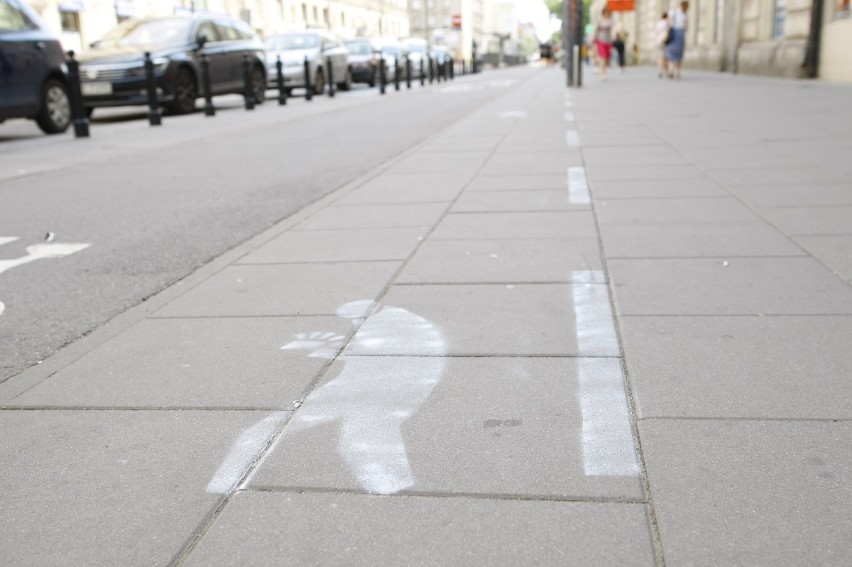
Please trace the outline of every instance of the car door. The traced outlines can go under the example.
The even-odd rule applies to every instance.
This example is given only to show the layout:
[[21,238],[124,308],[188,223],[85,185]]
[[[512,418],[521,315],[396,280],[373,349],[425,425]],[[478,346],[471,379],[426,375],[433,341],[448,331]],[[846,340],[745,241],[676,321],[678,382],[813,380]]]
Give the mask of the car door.
[[222,45],[221,50],[227,66],[227,86],[223,85],[223,91],[236,92],[240,92],[244,89],[242,64],[244,51],[240,33],[232,23],[223,19],[221,20],[216,20],[215,24],[220,35]]
[[211,89],[212,93],[222,92],[222,85],[228,83],[230,70],[226,51],[221,38],[219,29],[212,20],[203,20],[198,25],[196,31],[196,41],[201,35],[205,35],[208,39],[200,51],[200,53],[207,56],[209,63],[210,73]]
[[0,0],[0,107],[4,115],[12,116],[32,113],[40,103],[42,83],[49,69],[46,46],[36,23],[31,20],[16,0]]

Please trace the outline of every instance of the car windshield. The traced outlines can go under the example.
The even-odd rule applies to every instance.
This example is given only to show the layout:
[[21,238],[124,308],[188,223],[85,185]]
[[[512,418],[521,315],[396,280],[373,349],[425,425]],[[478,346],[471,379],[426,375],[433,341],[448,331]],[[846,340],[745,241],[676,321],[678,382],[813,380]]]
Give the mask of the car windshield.
[[319,36],[315,34],[305,33],[299,33],[297,34],[289,34],[271,37],[267,39],[265,43],[267,49],[282,50],[291,50],[315,48],[319,46]]
[[385,46],[381,49],[383,53],[391,55],[398,56],[401,54],[401,50],[399,47],[395,46]]
[[169,44],[188,42],[192,25],[192,20],[185,18],[168,18],[153,20],[130,20],[121,24],[112,30],[98,42],[98,47],[126,47]]
[[367,55],[371,54],[373,50],[370,42],[366,41],[344,41],[344,45],[350,54],[361,55]]
[[426,44],[410,43],[412,44],[408,44],[408,47],[411,52],[422,53],[426,53],[427,49]]

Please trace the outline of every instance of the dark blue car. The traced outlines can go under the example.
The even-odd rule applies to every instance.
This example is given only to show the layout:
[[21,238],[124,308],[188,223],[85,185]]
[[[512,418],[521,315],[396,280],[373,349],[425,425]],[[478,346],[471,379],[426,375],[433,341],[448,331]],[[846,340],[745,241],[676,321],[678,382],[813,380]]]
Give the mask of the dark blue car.
[[8,118],[32,118],[44,132],[51,134],[65,132],[71,120],[70,104],[65,75],[65,57],[58,39],[45,30],[35,13],[19,0],[0,0],[0,123]]

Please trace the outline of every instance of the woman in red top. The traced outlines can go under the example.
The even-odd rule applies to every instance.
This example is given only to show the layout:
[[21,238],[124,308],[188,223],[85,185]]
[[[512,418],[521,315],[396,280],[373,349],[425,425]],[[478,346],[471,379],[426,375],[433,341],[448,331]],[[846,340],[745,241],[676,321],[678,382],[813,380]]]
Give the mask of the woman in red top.
[[610,61],[613,42],[613,21],[610,15],[609,9],[605,7],[602,11],[602,17],[597,23],[594,34],[597,50],[600,69],[600,75],[603,81],[606,79],[606,71]]

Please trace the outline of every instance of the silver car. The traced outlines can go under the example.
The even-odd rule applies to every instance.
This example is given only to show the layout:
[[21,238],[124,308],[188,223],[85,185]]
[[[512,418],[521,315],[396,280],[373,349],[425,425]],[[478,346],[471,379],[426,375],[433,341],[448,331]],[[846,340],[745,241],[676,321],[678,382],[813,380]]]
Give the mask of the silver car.
[[330,75],[328,65],[332,64],[331,75],[340,90],[348,90],[352,82],[352,75],[347,62],[348,52],[339,39],[330,33],[323,30],[308,30],[270,36],[265,41],[268,84],[274,88],[277,84],[277,61],[280,57],[286,90],[290,92],[294,88],[302,88],[306,87],[305,78],[304,63],[307,57],[309,72],[309,80],[316,94],[322,93]]

